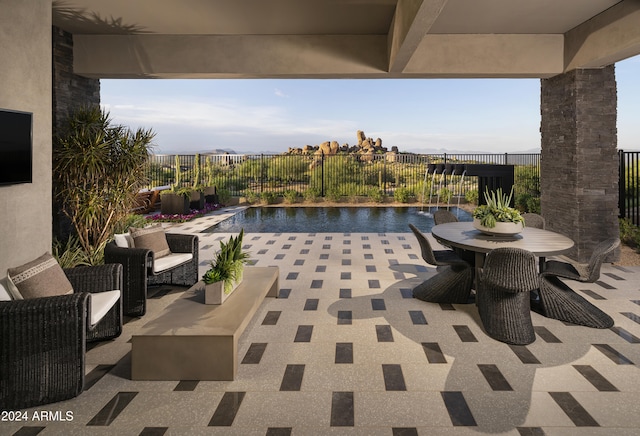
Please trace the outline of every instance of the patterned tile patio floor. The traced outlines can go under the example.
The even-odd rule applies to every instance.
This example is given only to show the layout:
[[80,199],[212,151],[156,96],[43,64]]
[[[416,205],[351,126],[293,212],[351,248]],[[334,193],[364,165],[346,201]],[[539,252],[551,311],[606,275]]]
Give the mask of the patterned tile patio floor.
[[[188,381],[143,382],[130,380],[130,336],[148,320],[174,300],[184,288],[160,288],[156,298],[151,298],[145,318],[128,320],[121,338],[94,346],[87,353],[87,389],[75,399],[28,410],[32,418],[35,411],[73,412],[72,421],[0,422],[0,434],[183,435],[203,434],[256,435],[472,435],[482,433],[521,435],[636,435],[640,430],[640,416],[637,405],[640,388],[640,268],[605,265],[598,283],[573,285],[576,291],[615,318],[614,328],[601,330],[569,325],[533,314],[537,340],[529,346],[510,346],[490,339],[483,331],[475,305],[444,305],[427,303],[411,298],[411,288],[434,271],[422,261],[417,241],[410,232],[379,234],[306,233],[245,234],[245,246],[258,266],[280,266],[280,299],[266,299],[240,340],[238,352],[241,360],[236,381]],[[225,234],[198,233],[218,218],[210,216],[191,223],[171,227],[173,231],[200,234],[202,272]]]

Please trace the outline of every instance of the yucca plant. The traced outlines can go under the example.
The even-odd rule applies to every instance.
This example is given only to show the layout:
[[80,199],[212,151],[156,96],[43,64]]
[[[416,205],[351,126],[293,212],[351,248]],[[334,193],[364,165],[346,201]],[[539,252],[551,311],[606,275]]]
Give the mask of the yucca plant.
[[473,217],[480,220],[481,225],[488,228],[494,228],[497,222],[505,222],[520,223],[524,226],[524,219],[518,210],[509,206],[511,202],[513,194],[513,186],[509,195],[504,194],[501,188],[491,192],[486,188],[484,195],[486,204],[476,207],[473,212]]
[[220,241],[220,249],[216,255],[215,259],[210,262],[210,269],[206,271],[202,277],[204,284],[211,284],[220,281],[224,281],[224,290],[225,294],[230,294],[234,284],[241,281],[244,265],[249,261],[249,254],[242,250],[242,243],[244,232],[242,228],[237,237],[231,236],[228,242]]
[[101,256],[100,250],[112,236],[115,228],[129,213],[136,203],[136,194],[145,184],[145,168],[151,151],[154,134],[151,130],[140,129],[133,131],[126,127],[112,123],[107,112],[96,106],[92,106],[78,109],[70,116],[56,138],[53,153],[53,181],[55,197],[63,214],[67,216],[72,224],[79,243],[90,262],[100,262]]

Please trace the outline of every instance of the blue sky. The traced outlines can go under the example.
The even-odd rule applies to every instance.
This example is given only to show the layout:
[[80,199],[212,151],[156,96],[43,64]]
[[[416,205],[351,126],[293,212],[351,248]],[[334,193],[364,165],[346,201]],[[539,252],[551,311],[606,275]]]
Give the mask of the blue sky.
[[[368,138],[381,138],[385,147],[397,146],[402,151],[422,153],[445,152],[521,152],[538,150],[540,146],[540,81],[536,79],[412,79],[322,80],[292,79],[193,80],[101,80],[101,101],[115,122],[134,128],[141,127],[150,128],[156,132],[156,153],[189,153],[223,149],[252,153],[284,152],[290,147],[299,147],[335,140],[342,144],[356,144],[356,130],[363,130]],[[627,150],[640,150],[640,55],[616,64],[616,75],[618,86],[618,147]]]

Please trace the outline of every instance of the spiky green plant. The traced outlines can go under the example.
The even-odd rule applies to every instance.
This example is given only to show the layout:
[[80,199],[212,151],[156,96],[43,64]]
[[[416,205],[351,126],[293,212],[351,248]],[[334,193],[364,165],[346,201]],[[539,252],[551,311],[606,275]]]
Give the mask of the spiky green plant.
[[486,204],[476,207],[473,213],[473,217],[480,220],[481,225],[488,228],[494,228],[497,222],[506,222],[521,223],[524,227],[524,219],[518,210],[509,206],[513,195],[513,187],[509,195],[503,194],[501,187],[494,191],[489,191],[487,187],[484,194]]
[[242,250],[242,243],[244,232],[242,228],[237,237],[231,236],[228,242],[220,241],[220,249],[213,260],[210,263],[210,269],[206,271],[202,278],[205,284],[211,284],[218,281],[224,281],[224,291],[226,295],[231,292],[233,285],[241,280],[244,266],[249,260],[249,253]]
[[108,113],[97,106],[91,106],[78,109],[70,116],[56,138],[53,153],[53,180],[55,197],[63,212],[70,220],[78,237],[79,243],[91,262],[98,262],[102,255],[98,252],[113,235],[115,226],[128,215],[129,211],[134,207],[136,194],[145,183],[145,169],[151,150],[154,133],[150,130],[139,129],[135,132],[124,126],[112,124]]
[[194,160],[193,175],[193,189],[196,190],[201,190],[202,188],[201,177],[200,159],[200,155],[199,154],[195,154]]

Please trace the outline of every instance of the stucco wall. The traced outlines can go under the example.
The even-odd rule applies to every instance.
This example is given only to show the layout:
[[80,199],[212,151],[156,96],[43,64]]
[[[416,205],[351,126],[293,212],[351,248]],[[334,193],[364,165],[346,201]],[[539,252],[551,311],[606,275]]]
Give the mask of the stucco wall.
[[15,266],[32,259],[51,249],[51,145],[52,106],[51,73],[51,0],[0,0],[0,108],[33,112],[33,183],[10,186],[0,186],[0,278],[5,276],[8,267]]

